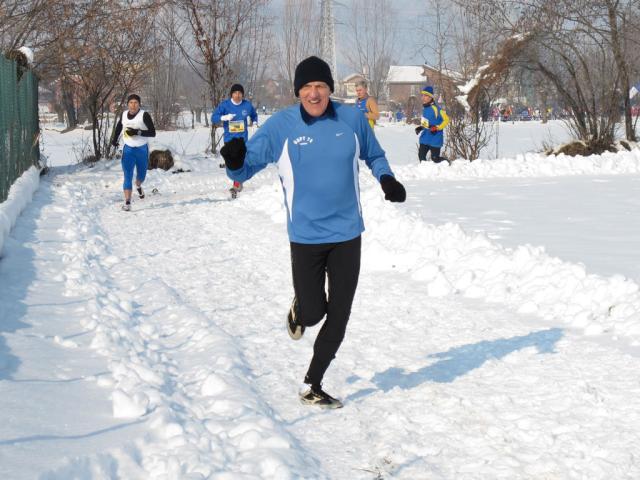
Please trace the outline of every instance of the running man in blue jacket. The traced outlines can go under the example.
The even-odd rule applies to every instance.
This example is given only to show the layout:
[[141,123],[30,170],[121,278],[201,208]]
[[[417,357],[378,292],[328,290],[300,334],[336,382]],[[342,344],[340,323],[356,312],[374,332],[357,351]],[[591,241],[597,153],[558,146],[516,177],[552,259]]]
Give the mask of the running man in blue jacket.
[[[313,356],[304,380],[306,386],[300,393],[300,402],[328,408],[340,408],[342,403],[325,392],[321,385],[325,373],[343,341],[359,276],[361,252],[361,234],[364,230],[358,180],[359,159],[363,160],[380,184],[387,200],[394,202],[405,202],[406,190],[394,177],[385,155],[366,119],[359,110],[331,102],[330,95],[335,88],[329,65],[313,55],[303,61],[295,68],[294,91],[301,103],[278,112],[268,120],[246,145],[242,139],[233,139],[222,148],[221,153],[225,160],[228,176],[235,181],[246,181],[271,163],[277,164],[283,189],[291,251],[293,285],[295,295],[286,322],[289,335],[296,340],[301,338],[306,328],[317,324],[326,318],[315,340]],[[324,291],[328,281],[328,296]]]
[[419,135],[419,162],[426,161],[426,154],[431,151],[431,160],[436,163],[446,160],[440,154],[444,138],[444,130],[449,122],[449,118],[445,111],[435,102],[434,95],[434,91],[432,86],[426,86],[421,90],[423,105],[423,112],[420,126],[416,127],[415,132]]
[[[230,98],[221,102],[212,114],[211,119],[212,124],[222,123],[224,131],[223,137],[225,144],[234,138],[241,138],[248,142],[248,119],[251,119],[253,125],[258,126],[258,115],[252,103],[244,99],[244,89],[242,85],[238,84],[233,84],[230,90]],[[238,192],[242,191],[242,183],[235,181],[230,189],[232,197],[236,198]]]

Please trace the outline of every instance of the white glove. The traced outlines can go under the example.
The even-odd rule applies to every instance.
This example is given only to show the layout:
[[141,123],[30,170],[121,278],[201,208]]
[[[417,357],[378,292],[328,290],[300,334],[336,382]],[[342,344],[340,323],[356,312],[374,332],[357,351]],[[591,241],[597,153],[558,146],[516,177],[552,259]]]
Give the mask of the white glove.
[[235,116],[235,114],[229,113],[230,114],[226,114],[220,117],[222,121],[228,121],[232,120]]

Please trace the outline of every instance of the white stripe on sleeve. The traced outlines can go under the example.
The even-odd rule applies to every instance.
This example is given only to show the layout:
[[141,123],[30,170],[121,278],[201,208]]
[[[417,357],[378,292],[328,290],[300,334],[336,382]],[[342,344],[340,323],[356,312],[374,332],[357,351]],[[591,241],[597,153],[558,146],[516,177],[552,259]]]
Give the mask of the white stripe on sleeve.
[[291,160],[288,153],[288,138],[283,147],[282,152],[277,162],[279,173],[285,193],[286,203],[286,208],[287,206],[290,221],[292,221],[294,186],[293,170],[292,169]]
[[359,166],[358,162],[360,154],[360,148],[358,138],[356,133],[354,131],[355,145],[356,143],[355,153],[353,159],[354,182],[354,186],[360,215],[362,216],[362,209],[360,201],[359,182]]

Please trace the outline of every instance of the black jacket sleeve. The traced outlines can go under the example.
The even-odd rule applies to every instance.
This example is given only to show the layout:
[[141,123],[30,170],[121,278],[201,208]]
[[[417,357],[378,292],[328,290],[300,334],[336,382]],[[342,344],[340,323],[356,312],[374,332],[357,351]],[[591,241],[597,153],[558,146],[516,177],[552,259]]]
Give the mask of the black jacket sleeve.
[[143,120],[147,128],[147,130],[142,130],[140,131],[140,135],[144,137],[155,137],[156,135],[156,131],[151,117],[149,113],[144,111]]
[[120,118],[117,123],[113,138],[111,139],[111,143],[114,145],[118,143],[118,140],[122,131],[123,127],[122,123],[121,118]]

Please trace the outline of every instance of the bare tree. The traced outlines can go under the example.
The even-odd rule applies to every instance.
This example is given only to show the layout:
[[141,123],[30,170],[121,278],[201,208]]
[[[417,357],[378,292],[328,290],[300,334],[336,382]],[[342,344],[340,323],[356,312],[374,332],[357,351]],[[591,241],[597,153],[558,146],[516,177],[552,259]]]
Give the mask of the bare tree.
[[[534,47],[527,52],[521,67],[538,70],[545,80],[558,94],[564,106],[571,116],[569,124],[576,138],[583,141],[597,149],[606,148],[614,142],[616,124],[620,117],[621,103],[615,101],[618,96],[619,81],[613,57],[601,44],[586,36],[578,35],[574,32],[566,35],[562,32],[545,32],[536,34]],[[540,41],[542,36],[548,41]]]
[[7,52],[26,45],[33,47],[39,46],[39,40],[44,35],[47,30],[46,16],[45,12],[51,5],[51,0],[3,0],[0,3],[0,50]]
[[382,98],[384,91],[384,87],[390,64],[396,53],[396,35],[394,25],[396,15],[390,0],[352,0],[352,13],[347,24],[349,43],[352,47],[344,52],[346,58],[351,67],[368,79],[370,93],[375,97]]
[[109,129],[111,125],[110,109],[111,105],[122,106],[128,92],[139,85],[143,75],[150,67],[143,59],[151,56],[148,47],[148,33],[151,27],[153,15],[146,5],[133,9],[124,9],[118,4],[105,0],[94,0],[84,5],[84,22],[80,25],[74,48],[68,50],[70,69],[77,75],[84,101],[92,127],[92,138],[95,161],[109,153],[110,139]]
[[[179,42],[179,46],[192,70],[197,75],[205,82],[209,90],[209,96],[214,106],[226,96],[232,72],[231,63],[236,41],[240,40],[245,27],[254,16],[260,7],[265,6],[268,0],[182,0],[172,2],[183,15],[183,19],[188,28],[193,43],[188,43],[183,40]],[[217,153],[217,142],[215,125],[211,127],[211,146],[212,152]]]
[[56,111],[63,113],[68,131],[77,127],[78,119],[76,108],[79,98],[80,81],[77,73],[73,70],[71,60],[73,56],[72,52],[76,49],[78,32],[82,30],[80,27],[85,20],[86,9],[71,0],[61,0],[57,2],[49,2],[44,12],[51,41],[42,55],[37,55],[37,69],[41,79],[53,85],[53,90],[60,94],[57,99]]
[[72,49],[77,28],[84,20],[77,2],[70,0],[27,0],[21,1],[5,0],[0,3],[0,48],[6,51],[22,46],[28,46],[36,51],[34,65],[42,84],[56,84],[54,89],[60,92],[59,104],[57,110],[64,120],[63,112],[66,112],[67,127],[74,128],[77,122],[74,100],[76,85],[68,71],[66,49]]
[[318,1],[310,0],[285,0],[283,7],[281,18],[282,32],[281,30],[280,52],[279,56],[281,60],[278,64],[280,74],[285,79],[292,99],[294,98],[293,91],[294,74],[296,66],[305,58],[312,55],[319,55],[320,49],[320,23],[311,12],[315,12],[319,15]]
[[[480,21],[481,16],[477,10],[479,4],[467,5],[463,8],[440,0],[434,0],[430,14],[421,19],[419,30],[426,41],[421,47],[425,54],[425,61],[438,70],[441,74],[434,78],[437,90],[444,101],[450,121],[446,131],[446,155],[454,158],[477,159],[482,149],[488,144],[491,127],[484,121],[492,98],[495,94],[497,78],[493,78],[494,83],[486,82],[471,92],[471,88],[476,82],[475,78],[479,71],[483,71],[488,60],[488,50],[495,40]],[[470,80],[461,91],[457,90],[465,80]],[[456,65],[457,72],[451,69],[450,65]]]
[[166,129],[175,121],[180,67],[179,57],[180,53],[174,34],[176,21],[175,11],[169,7],[160,9],[153,20],[153,27],[150,33],[150,41],[153,47],[151,51],[155,54],[151,60],[151,69],[149,77],[149,82],[145,90],[150,96],[150,101],[154,115],[154,123],[157,129]]
[[631,115],[631,103],[628,93],[631,86],[631,73],[633,68],[629,61],[630,46],[628,41],[637,36],[639,27],[637,23],[630,21],[639,11],[640,3],[636,0],[583,0],[576,2],[570,2],[563,0],[561,6],[567,20],[581,26],[585,32],[590,32],[589,37],[594,40],[599,39],[612,53],[618,77],[619,88],[613,98],[622,104],[625,123],[625,135],[628,140],[634,141],[636,137]]
[[252,100],[256,99],[260,84],[264,81],[265,75],[268,67],[277,57],[273,32],[270,27],[274,19],[259,8],[248,20],[238,41],[235,46],[231,61],[231,68],[234,73],[235,81],[243,85],[247,94]]
[[[464,86],[459,87],[460,95],[456,97],[457,105],[453,110],[448,144],[454,155],[471,160],[477,159],[482,149],[489,143],[489,129],[485,120],[485,111],[491,103],[491,101],[512,73],[513,64],[527,45],[527,38],[512,37],[503,43],[499,51],[491,57],[485,58],[484,55],[477,57],[475,72]],[[468,44],[471,49],[477,49],[477,45]],[[460,106],[464,107],[464,114],[461,110]]]
[[417,49],[416,54],[421,54],[424,59],[424,63],[435,67],[441,70],[446,69],[455,62],[451,56],[456,52],[451,48],[451,39],[455,34],[456,16],[458,12],[455,8],[455,4],[445,0],[433,0],[431,7],[426,14],[419,17],[416,24],[416,38],[423,39],[417,43]]
[[[631,107],[628,95],[631,75],[635,70],[632,63],[634,56],[632,52],[638,37],[638,25],[630,20],[637,17],[639,0],[532,0],[515,4],[507,0],[488,0],[482,2],[483,8],[492,10],[492,14],[482,16],[487,29],[497,33],[503,31],[503,40],[515,34],[528,36],[528,47],[519,56],[520,63],[513,66],[532,71],[544,80],[555,92],[561,105],[570,112],[570,120],[575,136],[596,151],[606,148],[615,140],[615,126],[624,112],[626,138],[630,140],[636,138],[631,116]],[[467,5],[477,0],[468,0],[460,3]]]
[[204,124],[208,127],[209,125],[206,108],[209,103],[208,96],[208,88],[205,82],[198,76],[193,74],[186,64],[178,70],[178,94],[180,99],[188,108],[191,114],[191,128],[195,128],[195,123]]

